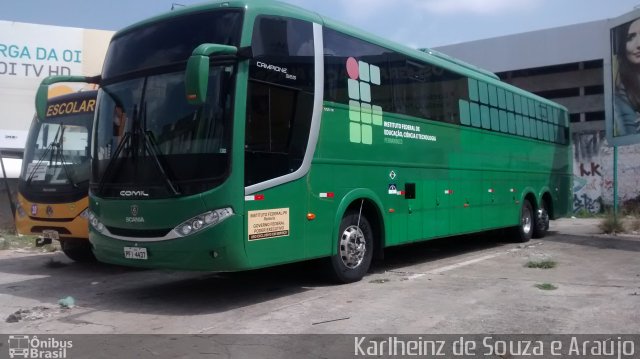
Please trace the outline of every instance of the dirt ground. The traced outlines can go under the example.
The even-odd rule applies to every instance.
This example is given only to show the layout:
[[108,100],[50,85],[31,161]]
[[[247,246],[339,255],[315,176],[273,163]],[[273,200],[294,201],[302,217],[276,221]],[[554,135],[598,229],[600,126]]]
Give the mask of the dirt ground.
[[59,252],[47,253],[18,249],[0,250],[0,333],[48,333],[67,334],[90,333],[172,333],[195,334],[230,333],[514,333],[640,333],[640,239],[638,235],[612,236],[597,235],[597,221],[586,219],[553,220],[550,236],[524,244],[504,243],[497,234],[460,237],[389,249],[384,261],[376,264],[362,282],[346,285],[332,285],[317,273],[317,261],[242,273],[226,274],[133,269],[96,263],[91,265],[74,263]]

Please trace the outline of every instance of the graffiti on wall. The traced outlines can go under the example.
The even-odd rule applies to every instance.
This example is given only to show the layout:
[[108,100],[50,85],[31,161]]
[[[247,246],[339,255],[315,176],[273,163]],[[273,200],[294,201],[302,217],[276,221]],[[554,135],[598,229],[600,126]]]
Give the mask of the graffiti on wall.
[[[628,146],[622,146],[618,147],[618,181],[617,185],[618,193],[618,202],[621,205],[630,200],[636,199],[640,194],[640,145],[632,145]],[[602,190],[602,196],[606,204],[612,204],[613,200],[614,187],[613,174],[613,147],[607,147],[603,152],[603,159],[601,162],[603,172],[605,175]]]
[[574,186],[573,190],[574,198],[574,212],[587,211],[593,213],[601,212],[602,206],[602,188],[603,178],[601,160],[602,147],[606,147],[605,131],[592,131],[594,132],[573,133],[574,155]]
[[[608,146],[605,137],[605,130],[573,134],[574,158],[573,170],[574,174],[574,213],[582,211],[597,213],[602,211],[604,205],[609,206],[613,205],[614,182],[613,177],[613,148]],[[636,198],[640,195],[640,145],[618,147],[618,198],[620,203]]]

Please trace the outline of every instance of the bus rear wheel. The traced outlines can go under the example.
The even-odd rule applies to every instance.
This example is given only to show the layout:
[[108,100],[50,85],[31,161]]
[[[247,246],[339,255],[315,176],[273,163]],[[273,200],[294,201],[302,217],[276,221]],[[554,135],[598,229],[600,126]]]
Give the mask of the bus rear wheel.
[[372,260],[373,248],[373,232],[369,223],[366,217],[358,212],[348,212],[343,218],[341,222],[338,234],[337,249],[337,254],[331,257],[329,261],[329,271],[331,276],[336,282],[343,283],[349,283],[356,282],[362,279],[369,269]]
[[534,225],[533,208],[530,202],[525,199],[522,204],[520,216],[520,222],[518,226],[515,231],[515,238],[514,238],[516,242],[528,242],[532,237],[534,229]]
[[534,220],[535,224],[533,232],[533,238],[541,238],[545,237],[549,228],[549,215],[544,202],[541,202],[540,208],[536,211],[536,215]]
[[92,251],[91,245],[88,239],[68,238],[60,241],[62,250],[69,258],[77,262],[95,262],[96,259]]

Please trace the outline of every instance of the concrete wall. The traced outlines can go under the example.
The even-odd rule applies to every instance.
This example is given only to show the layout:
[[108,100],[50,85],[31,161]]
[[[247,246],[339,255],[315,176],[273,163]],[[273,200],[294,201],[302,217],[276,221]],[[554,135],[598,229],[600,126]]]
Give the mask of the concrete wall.
[[[632,200],[640,199],[640,145],[633,145],[631,146],[624,146],[618,147],[618,198],[620,205]],[[604,174],[602,188],[602,194],[604,203],[608,205],[612,205],[613,197],[613,147],[606,146],[602,150],[602,154],[600,158]]]
[[587,133],[573,134],[574,158],[573,170],[574,174],[574,212],[578,212],[583,210],[591,212],[598,212],[601,210],[603,198],[602,194],[603,180],[603,162],[607,162],[607,158],[605,154],[605,134],[604,130]]
[[523,33],[438,47],[434,49],[494,72],[499,72],[540,67],[599,59],[609,52],[609,24],[607,19],[591,22]]
[[[603,206],[613,206],[614,184],[613,174],[614,164],[614,149],[607,144],[604,130],[590,132],[574,133],[573,137],[574,145],[574,212],[586,211],[596,213],[603,210]],[[640,145],[618,147],[618,199],[621,206],[626,202],[638,198],[640,194]]]

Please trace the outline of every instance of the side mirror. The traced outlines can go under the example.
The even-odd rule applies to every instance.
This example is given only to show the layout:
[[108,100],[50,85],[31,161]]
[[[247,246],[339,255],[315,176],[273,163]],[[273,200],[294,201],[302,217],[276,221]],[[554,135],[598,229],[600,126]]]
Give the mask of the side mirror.
[[49,86],[53,84],[64,82],[85,83],[90,83],[99,84],[100,80],[100,76],[93,77],[77,76],[50,76],[44,79],[43,79],[38,88],[36,93],[35,102],[37,117],[41,119],[45,118],[46,114],[47,107],[48,101],[48,94]]
[[195,105],[199,105],[205,102],[207,93],[210,62],[210,56],[236,55],[238,52],[238,48],[234,46],[206,43],[198,46],[193,52],[188,61],[185,76],[186,97],[189,103]]

